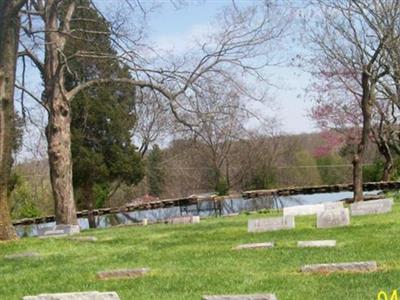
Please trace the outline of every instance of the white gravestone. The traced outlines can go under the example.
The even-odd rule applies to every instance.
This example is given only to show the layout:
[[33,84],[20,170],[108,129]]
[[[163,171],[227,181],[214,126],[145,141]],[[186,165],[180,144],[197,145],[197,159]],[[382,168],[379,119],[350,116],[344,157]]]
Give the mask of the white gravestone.
[[300,216],[317,214],[329,209],[336,209],[343,208],[343,203],[341,202],[326,202],[328,203],[323,203],[307,205],[302,205],[286,207],[283,208],[283,215],[286,216]]
[[317,228],[329,228],[340,227],[349,226],[350,224],[350,216],[348,207],[343,209],[332,209],[326,210],[318,214],[317,215]]
[[393,201],[393,199],[383,199],[381,200],[377,200],[367,201],[357,202],[350,205],[350,209],[351,213],[352,216],[356,216],[372,214],[380,214],[387,213],[392,211]]
[[285,216],[283,217],[278,217],[259,219],[252,219],[248,220],[248,232],[256,232],[273,231],[285,229],[291,229],[295,228],[295,220],[293,216]]

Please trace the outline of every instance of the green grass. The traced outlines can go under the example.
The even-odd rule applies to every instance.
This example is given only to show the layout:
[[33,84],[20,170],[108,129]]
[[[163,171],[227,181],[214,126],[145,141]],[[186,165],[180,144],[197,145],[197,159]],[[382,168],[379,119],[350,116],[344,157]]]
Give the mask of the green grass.
[[[400,288],[400,203],[396,202],[393,212],[383,215],[353,217],[349,228],[325,229],[315,229],[315,217],[296,218],[296,229],[285,231],[247,234],[247,222],[249,218],[265,217],[275,214],[256,214],[227,218],[210,218],[193,225],[153,225],[145,227],[122,227],[85,231],[81,235],[93,235],[99,238],[97,242],[80,242],[63,239],[49,239],[25,238],[19,241],[0,243],[0,300],[20,299],[25,295],[45,293],[85,291],[116,291],[123,300],[140,299],[199,299],[206,294],[242,294],[270,292],[276,293],[279,299],[377,299],[377,293],[381,290],[389,291]],[[359,274],[337,273],[326,275],[303,275],[298,270],[303,264],[376,260],[380,268],[379,272]],[[96,272],[106,269],[149,267],[151,271],[150,275],[134,279],[101,281],[96,279]],[[295,248],[297,240],[336,239],[338,243],[336,248],[306,249]],[[276,241],[276,248],[236,251],[231,248],[242,243],[261,242]],[[16,260],[6,260],[5,255],[24,251],[37,251],[44,256],[38,259],[28,258]]]

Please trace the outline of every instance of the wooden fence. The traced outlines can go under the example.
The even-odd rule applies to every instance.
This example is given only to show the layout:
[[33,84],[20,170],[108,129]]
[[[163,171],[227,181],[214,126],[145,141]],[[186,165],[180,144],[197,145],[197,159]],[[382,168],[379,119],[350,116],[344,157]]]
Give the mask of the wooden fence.
[[[183,207],[197,204],[201,201],[212,201],[216,202],[216,206],[220,206],[221,201],[227,199],[232,199],[233,195],[221,197],[213,195],[207,197],[199,197],[193,196],[182,198],[160,200],[154,201],[131,205],[127,205],[120,207],[95,209],[91,212],[87,210],[77,212],[77,217],[82,218],[86,217],[91,213],[95,216],[144,210],[174,207]],[[353,190],[353,184],[338,184],[336,185],[327,185],[304,187],[291,187],[278,189],[258,190],[246,191],[234,196],[240,197],[241,196],[245,199],[272,196],[282,196],[306,194],[327,193],[332,193]],[[400,181],[391,181],[389,182],[369,182],[363,184],[364,191],[385,190],[395,190],[400,189]],[[46,223],[55,221],[55,216],[53,215],[35,218],[27,218],[13,221],[13,225],[26,225]]]

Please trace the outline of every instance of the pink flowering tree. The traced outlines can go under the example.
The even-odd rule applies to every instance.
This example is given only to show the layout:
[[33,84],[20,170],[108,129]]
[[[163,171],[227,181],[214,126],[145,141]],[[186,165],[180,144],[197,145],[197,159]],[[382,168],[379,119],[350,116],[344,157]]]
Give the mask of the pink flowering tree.
[[312,114],[322,127],[331,127],[346,133],[346,136],[356,143],[352,159],[353,169],[354,201],[363,201],[363,177],[362,166],[367,146],[373,135],[374,119],[378,101],[385,101],[384,97],[380,98],[378,85],[386,80],[390,73],[386,58],[391,45],[394,40],[398,40],[398,35],[395,29],[399,24],[400,9],[398,5],[394,5],[394,1],[374,1],[368,4],[360,0],[347,0],[337,1],[321,0],[316,2],[319,11],[316,15],[317,23],[309,26],[309,41],[313,49],[311,62],[317,84],[313,88],[316,93],[316,106]]

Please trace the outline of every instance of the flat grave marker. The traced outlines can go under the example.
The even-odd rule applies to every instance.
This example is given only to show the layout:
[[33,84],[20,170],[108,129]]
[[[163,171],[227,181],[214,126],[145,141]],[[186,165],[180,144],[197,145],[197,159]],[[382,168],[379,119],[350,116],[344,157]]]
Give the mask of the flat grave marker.
[[21,299],[24,300],[121,300],[116,292],[99,292],[93,291],[95,292],[88,292],[66,293],[46,294],[42,294],[35,296],[26,296]]
[[18,253],[6,255],[5,256],[6,259],[13,259],[30,258],[39,258],[42,256],[37,252],[20,252],[22,253]]
[[252,219],[248,220],[248,232],[258,232],[273,231],[285,229],[291,229],[295,228],[295,221],[294,216],[285,216],[283,217],[277,217],[258,219]]
[[313,241],[298,241],[297,246],[301,248],[314,247],[318,248],[321,247],[335,247],[336,245],[336,240],[317,240]]
[[98,240],[97,237],[93,236],[76,236],[68,238],[71,240],[82,242],[96,242]]
[[274,242],[266,242],[262,243],[257,243],[243,244],[239,245],[234,248],[235,250],[250,249],[254,249],[269,248],[273,248],[274,246]]
[[97,278],[102,280],[115,279],[124,279],[140,277],[150,272],[150,269],[146,268],[140,268],[138,269],[123,269],[107,271],[98,272],[97,274]]
[[357,202],[350,205],[350,211],[352,216],[356,216],[374,214],[382,214],[387,213],[392,211],[393,201],[393,199],[388,199],[376,200]]
[[331,228],[349,226],[350,224],[350,217],[349,210],[348,208],[345,208],[341,209],[332,209],[326,210],[318,214],[317,215],[317,228]]
[[204,296],[203,295],[202,300],[277,300],[277,298],[275,294],[255,294],[251,295],[229,295],[209,296]]
[[319,264],[304,265],[301,269],[301,272],[306,273],[320,273],[325,274],[335,272],[366,272],[377,271],[377,265],[376,261],[367,261],[365,262],[357,262],[341,263]]

